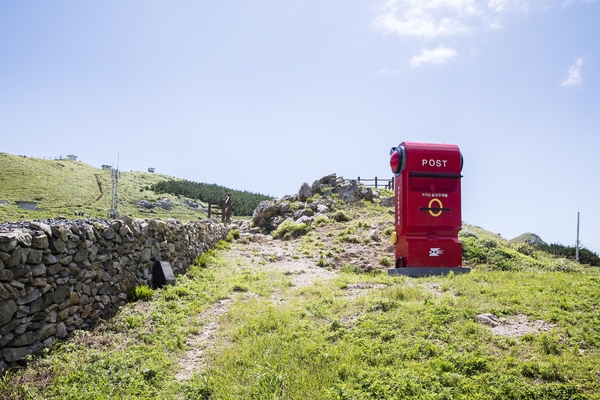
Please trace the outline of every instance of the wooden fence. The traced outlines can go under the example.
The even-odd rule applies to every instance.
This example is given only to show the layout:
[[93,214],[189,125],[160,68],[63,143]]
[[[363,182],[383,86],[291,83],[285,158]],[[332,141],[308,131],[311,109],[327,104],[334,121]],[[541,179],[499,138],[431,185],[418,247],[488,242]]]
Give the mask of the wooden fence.
[[218,201],[208,200],[208,218],[211,218],[212,214],[221,216],[222,223],[226,223],[230,222],[231,218],[231,194],[227,193],[225,200]]
[[394,189],[394,179],[383,179],[376,177],[373,179],[367,179],[359,177],[358,178],[358,183],[368,187],[380,188],[384,188],[392,190]]

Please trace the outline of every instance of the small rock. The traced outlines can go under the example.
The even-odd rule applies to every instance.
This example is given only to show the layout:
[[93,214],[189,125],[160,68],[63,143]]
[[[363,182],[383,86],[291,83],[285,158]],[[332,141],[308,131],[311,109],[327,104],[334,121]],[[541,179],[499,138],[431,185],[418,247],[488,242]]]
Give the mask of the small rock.
[[476,321],[482,324],[494,327],[495,327],[501,324],[498,320],[498,317],[492,314],[480,314],[475,317]]

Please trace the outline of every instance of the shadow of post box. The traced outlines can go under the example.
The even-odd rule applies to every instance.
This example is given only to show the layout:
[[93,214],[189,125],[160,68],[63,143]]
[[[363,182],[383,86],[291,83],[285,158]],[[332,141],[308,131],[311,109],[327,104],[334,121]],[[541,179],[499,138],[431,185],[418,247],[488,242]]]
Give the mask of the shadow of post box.
[[394,174],[395,202],[395,231],[392,235],[392,241],[395,245],[395,268],[387,270],[390,275],[403,275],[414,276],[446,274],[452,271],[459,273],[469,272],[470,268],[462,268],[462,246],[457,237],[462,225],[461,212],[461,174],[463,158],[457,145],[409,142],[403,142],[390,151],[390,165]]

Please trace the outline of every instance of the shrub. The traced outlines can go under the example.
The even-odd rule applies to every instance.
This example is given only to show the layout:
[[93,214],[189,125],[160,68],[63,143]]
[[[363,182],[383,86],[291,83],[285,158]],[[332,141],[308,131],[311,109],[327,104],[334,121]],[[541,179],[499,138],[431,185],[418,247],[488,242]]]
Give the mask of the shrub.
[[534,249],[530,244],[526,243],[520,243],[516,245],[516,251],[517,251],[522,254],[529,256],[533,256],[534,254]]
[[206,268],[209,264],[213,263],[216,257],[216,253],[212,250],[209,250],[196,257],[195,262],[195,264],[203,268]]
[[338,222],[345,222],[350,221],[351,218],[350,217],[345,211],[341,210],[340,210],[333,214],[333,219]]
[[330,263],[326,261],[323,257],[324,256],[320,256],[319,261],[318,259],[317,266],[318,266],[322,268],[326,268],[330,267]]
[[370,225],[364,222],[360,221],[357,223],[357,227],[360,229],[364,229],[365,230],[370,229]]
[[356,265],[345,263],[344,263],[341,270],[343,273],[354,274],[366,274],[376,272],[371,269],[367,267]]
[[328,217],[325,215],[318,215],[313,223],[317,226],[322,226],[326,225],[329,221],[329,217]]
[[133,302],[142,300],[143,301],[148,300],[152,298],[154,294],[154,290],[146,285],[141,285],[139,286],[131,287],[127,290],[127,294],[128,300]]
[[227,250],[231,248],[230,244],[228,241],[224,240],[220,240],[216,243],[215,248],[215,249],[220,250]]
[[392,264],[392,258],[384,255],[385,256],[380,257],[379,262],[380,265],[385,266],[391,266]]
[[240,234],[239,230],[235,229],[229,232],[225,240],[228,242],[232,242],[233,240],[237,240],[240,238]]
[[270,234],[275,238],[278,238],[288,240],[296,238],[305,234],[310,230],[308,226],[304,223],[299,224],[295,222],[290,220],[286,220],[274,231]]

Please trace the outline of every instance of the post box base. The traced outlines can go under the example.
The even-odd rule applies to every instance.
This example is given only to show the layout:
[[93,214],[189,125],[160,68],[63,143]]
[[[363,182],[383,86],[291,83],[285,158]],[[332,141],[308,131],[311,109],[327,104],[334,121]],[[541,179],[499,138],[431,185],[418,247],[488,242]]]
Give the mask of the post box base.
[[471,268],[454,267],[453,268],[447,267],[414,267],[410,268],[396,268],[388,269],[388,275],[392,276],[395,275],[400,275],[412,277],[426,276],[437,275],[446,275],[452,272],[455,274],[460,274],[469,273],[471,270]]

